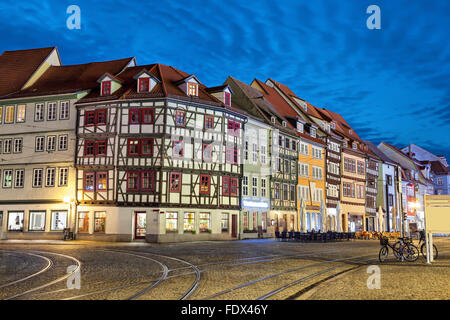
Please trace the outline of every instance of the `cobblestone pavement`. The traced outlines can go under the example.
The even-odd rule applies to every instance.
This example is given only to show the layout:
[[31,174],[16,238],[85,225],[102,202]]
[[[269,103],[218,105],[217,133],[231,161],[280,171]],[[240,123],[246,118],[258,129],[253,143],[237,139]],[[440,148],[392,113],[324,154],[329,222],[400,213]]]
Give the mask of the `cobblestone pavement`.
[[[35,241],[0,241],[0,299],[214,299],[376,299],[450,299],[450,238],[439,238],[434,242],[439,250],[439,259],[429,266],[421,255],[416,262],[401,262],[394,259],[391,252],[388,262],[378,262],[379,242],[374,240],[358,240],[328,243],[311,243],[281,242],[271,239],[235,241],[213,241],[170,244],[126,243],[105,243],[81,241],[64,242],[60,241],[39,242]],[[380,272],[380,289],[368,289],[367,282],[371,275],[366,270],[371,265],[378,265]],[[76,286],[77,266],[80,270],[80,289],[67,289]]]

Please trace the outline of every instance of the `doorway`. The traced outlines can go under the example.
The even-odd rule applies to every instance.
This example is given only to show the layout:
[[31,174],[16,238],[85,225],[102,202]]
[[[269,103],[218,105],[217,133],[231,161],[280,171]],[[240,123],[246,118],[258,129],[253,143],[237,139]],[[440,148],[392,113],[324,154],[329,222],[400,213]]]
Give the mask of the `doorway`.
[[237,216],[236,214],[232,214],[232,226],[231,235],[234,239],[235,238],[237,237]]
[[145,211],[143,212],[135,212],[135,239],[145,239],[146,233],[146,213]]

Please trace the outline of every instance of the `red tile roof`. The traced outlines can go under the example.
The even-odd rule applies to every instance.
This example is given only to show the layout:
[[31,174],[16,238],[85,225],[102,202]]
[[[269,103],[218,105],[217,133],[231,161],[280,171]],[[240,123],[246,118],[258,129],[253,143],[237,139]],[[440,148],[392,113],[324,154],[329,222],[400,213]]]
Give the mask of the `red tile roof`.
[[1,96],[15,92],[21,89],[32,75],[56,47],[49,47],[47,48],[31,49],[27,50],[5,51],[0,56],[0,96]]
[[11,98],[49,94],[56,94],[72,92],[94,88],[98,86],[97,80],[106,73],[113,75],[122,71],[134,58],[126,58],[124,59],[100,62],[95,62],[77,65],[59,66],[52,66],[30,87],[17,93],[6,96],[6,98]]

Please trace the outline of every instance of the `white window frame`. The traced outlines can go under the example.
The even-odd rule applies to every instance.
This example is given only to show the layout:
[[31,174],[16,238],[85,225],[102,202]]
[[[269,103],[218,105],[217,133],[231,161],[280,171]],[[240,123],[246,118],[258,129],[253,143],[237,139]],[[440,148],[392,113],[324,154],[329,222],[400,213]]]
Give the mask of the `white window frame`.
[[[47,146],[46,150],[49,151],[56,151],[56,140],[57,136],[55,135],[50,135],[52,136],[47,136]],[[52,144],[51,142],[52,140]]]
[[24,187],[25,171],[24,169],[16,169],[14,172],[14,188],[22,188]]
[[242,190],[243,196],[248,196],[248,176],[243,176],[242,185]]
[[[68,135],[66,134],[62,135],[59,135],[58,138],[58,151],[63,151],[68,150]],[[61,147],[61,143],[65,140],[65,143],[63,147]]]
[[48,187],[54,187],[55,185],[56,172],[56,168],[54,167],[48,167],[50,168],[46,168],[45,182],[45,186]]
[[252,177],[252,195],[253,197],[257,197],[258,195],[257,189],[258,187],[258,178],[256,177]]
[[34,120],[35,122],[40,121],[44,121],[45,117],[45,104],[43,103],[36,103],[35,106],[35,113]]
[[57,119],[57,102],[48,102],[47,105],[47,121],[56,121]]
[[66,186],[68,185],[69,169],[68,167],[61,167],[59,168],[58,179],[58,186]]
[[[35,152],[41,152],[45,151],[45,143],[46,137],[44,136],[36,136],[35,139]],[[37,143],[40,141],[42,143]],[[40,146],[40,148],[37,147]]]
[[13,153],[22,153],[23,147],[23,138],[15,138],[14,141],[13,149]]
[[[2,187],[5,188],[12,188],[13,184],[13,170],[11,169],[4,169],[3,172],[3,180]],[[8,182],[9,182],[9,187],[7,184],[7,177],[9,177],[10,178]]]
[[66,120],[70,119],[70,101],[60,101],[60,108],[59,119],[62,120]]
[[[17,106],[16,122],[19,123],[24,123],[26,118],[26,104],[21,104]],[[21,114],[22,113],[24,114]]]
[[[33,173],[32,180],[33,178],[32,184],[33,188],[35,188],[42,187],[43,181],[43,169],[41,168],[35,168],[33,169]],[[39,184],[36,184],[37,180],[36,179],[37,177],[37,173],[39,173],[39,181],[38,179]]]

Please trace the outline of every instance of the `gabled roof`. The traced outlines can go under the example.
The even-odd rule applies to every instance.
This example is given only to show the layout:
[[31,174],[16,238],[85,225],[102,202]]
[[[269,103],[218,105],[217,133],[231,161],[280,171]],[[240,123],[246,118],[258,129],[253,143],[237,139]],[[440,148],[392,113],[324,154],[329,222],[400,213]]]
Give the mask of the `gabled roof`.
[[224,92],[227,88],[232,94],[233,92],[229,85],[225,84],[220,86],[210,87],[206,88],[206,91],[209,93],[211,93]]
[[430,161],[431,165],[431,171],[434,173],[438,175],[446,175],[450,174],[450,170],[446,167],[439,161]]
[[[243,113],[232,106],[227,106],[220,100],[215,97],[207,91],[207,87],[195,78],[199,82],[198,91],[198,96],[191,96],[186,94],[179,86],[179,84],[194,76],[172,67],[162,64],[156,63],[140,66],[128,67],[117,76],[123,81],[122,87],[109,96],[101,96],[99,85],[94,89],[85,97],[79,100],[77,103],[85,103],[115,100],[125,100],[149,98],[172,98],[192,102],[201,103],[223,108],[241,114]],[[156,78],[161,81],[155,85],[150,92],[137,92],[137,81],[134,76],[145,69]]]
[[[316,109],[317,108],[305,100],[300,98],[287,86],[281,83],[270,78],[268,78],[266,82],[267,84],[267,81],[271,81],[280,91],[290,99],[290,101],[303,111],[305,112],[310,116],[316,117],[317,118],[322,119],[321,115],[320,115]],[[305,103],[307,106],[307,110],[305,111],[305,109],[295,100],[298,99]]]
[[56,47],[47,47],[49,48],[30,49],[26,50],[4,51],[0,57],[0,96],[13,93],[21,89],[25,85],[27,81],[49,56],[54,50],[57,50]]
[[106,73],[110,74],[113,77],[122,71],[135,58],[126,58],[122,59],[109,61],[88,63],[84,64],[63,66],[50,66],[46,72],[31,86],[17,93],[6,96],[5,98],[13,98],[53,94],[58,94],[75,92],[94,88],[98,86],[97,80]]
[[397,165],[399,164],[397,163],[391,159],[386,155],[371,142],[369,141],[364,141],[365,143],[371,151],[373,153],[379,157],[383,162],[392,164]]

